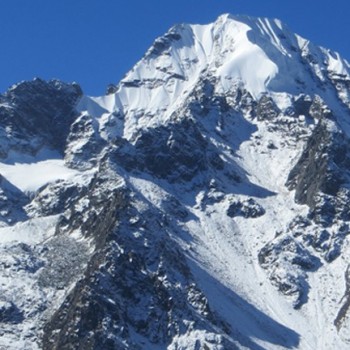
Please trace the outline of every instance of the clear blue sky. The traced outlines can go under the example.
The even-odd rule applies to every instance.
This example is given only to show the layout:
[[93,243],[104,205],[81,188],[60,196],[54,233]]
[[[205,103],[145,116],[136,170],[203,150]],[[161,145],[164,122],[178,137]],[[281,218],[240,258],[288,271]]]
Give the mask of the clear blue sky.
[[174,1],[158,0],[0,0],[0,92],[4,92],[11,84],[38,76],[45,79],[58,78],[67,82],[76,81],[81,85],[85,93],[92,95],[100,95],[104,93],[109,82],[117,83],[134,64],[140,59],[156,37],[167,31],[173,24],[186,22],[191,23],[208,23],[215,20],[222,13],[240,14],[278,18],[284,22],[295,32],[318,44],[339,52],[344,57],[350,60],[350,0],[317,1],[303,0],[181,0]]

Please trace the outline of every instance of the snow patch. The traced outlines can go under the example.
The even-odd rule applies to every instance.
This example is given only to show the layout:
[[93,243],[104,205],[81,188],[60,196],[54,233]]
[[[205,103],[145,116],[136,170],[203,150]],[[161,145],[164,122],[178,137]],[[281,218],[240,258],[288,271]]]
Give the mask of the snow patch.
[[12,164],[0,163],[0,174],[15,186],[25,193],[34,192],[46,184],[59,180],[67,180],[80,173],[77,170],[71,169],[65,166],[63,159],[49,159],[47,160],[39,161],[31,163],[23,163],[16,161]]

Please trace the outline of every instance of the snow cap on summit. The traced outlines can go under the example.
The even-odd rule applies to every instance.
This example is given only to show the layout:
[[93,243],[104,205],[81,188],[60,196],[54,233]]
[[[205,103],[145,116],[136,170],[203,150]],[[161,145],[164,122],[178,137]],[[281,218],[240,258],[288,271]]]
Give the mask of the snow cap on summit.
[[[316,46],[292,32],[278,19],[258,18],[223,14],[215,22],[206,25],[186,24],[174,26],[164,35],[158,38],[144,56],[121,81],[114,93],[105,98],[92,99],[91,103],[84,99],[79,108],[96,117],[104,125],[103,114],[115,112],[125,116],[123,124],[117,133],[114,127],[113,137],[118,135],[130,139],[137,130],[166,122],[181,106],[198,82],[205,77],[215,80],[215,93],[220,94],[231,94],[239,87],[248,92],[256,101],[264,94],[286,94],[296,95],[304,93],[313,95],[319,89],[319,85],[327,82],[327,71],[334,71],[337,75],[340,71],[345,76],[349,76],[349,66],[336,54]],[[102,108],[95,108],[98,104]]]

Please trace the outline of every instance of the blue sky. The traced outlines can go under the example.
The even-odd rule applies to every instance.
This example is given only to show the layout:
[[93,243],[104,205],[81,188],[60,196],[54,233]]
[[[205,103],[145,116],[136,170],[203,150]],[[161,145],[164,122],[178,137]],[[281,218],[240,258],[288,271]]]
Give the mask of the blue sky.
[[0,10],[0,41],[1,45],[0,66],[0,92],[4,92],[12,84],[23,80],[27,80],[37,76],[45,79],[58,78],[68,82],[77,81],[86,93],[92,95],[103,95],[108,83],[117,83],[134,64],[140,59],[156,37],[167,31],[173,24],[186,22],[191,23],[206,23],[214,21],[221,13],[228,13],[279,18],[295,32],[318,44],[339,52],[344,57],[350,60],[350,28],[349,24],[350,0],[317,1],[305,0],[185,0],[170,1],[158,0],[2,0]]

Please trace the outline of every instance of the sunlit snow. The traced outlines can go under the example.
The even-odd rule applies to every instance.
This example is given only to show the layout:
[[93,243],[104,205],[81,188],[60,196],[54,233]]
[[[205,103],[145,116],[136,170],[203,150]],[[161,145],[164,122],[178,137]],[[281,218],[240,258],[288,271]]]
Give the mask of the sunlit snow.
[[11,183],[24,192],[33,192],[48,183],[58,180],[66,180],[75,175],[77,171],[66,167],[63,160],[55,159],[43,161],[35,163],[16,163],[13,165],[9,165],[0,163],[0,174],[4,176]]

